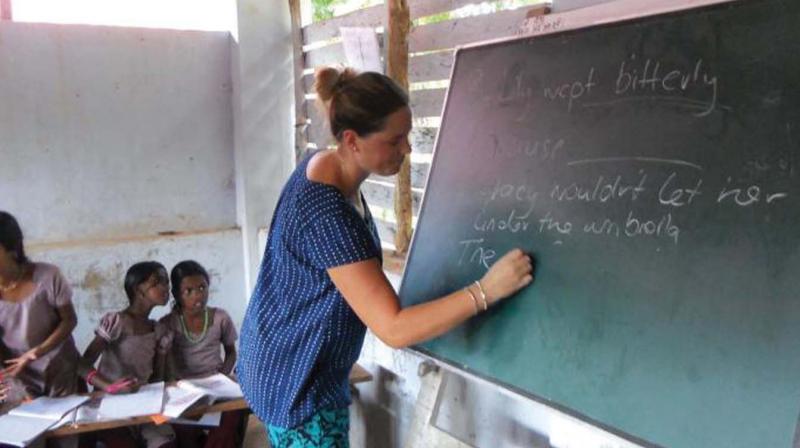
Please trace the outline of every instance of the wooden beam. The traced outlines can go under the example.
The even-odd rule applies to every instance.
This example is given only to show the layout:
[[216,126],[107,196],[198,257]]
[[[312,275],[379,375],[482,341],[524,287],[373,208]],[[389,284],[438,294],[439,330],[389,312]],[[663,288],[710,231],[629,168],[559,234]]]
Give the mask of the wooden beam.
[[[408,38],[411,26],[410,11],[406,0],[387,0],[388,14],[387,41],[387,74],[407,91],[409,87],[408,78],[408,63],[409,59],[408,46]],[[395,236],[395,246],[398,254],[406,254],[410,245],[412,230],[412,205],[410,171],[410,158],[407,155],[397,176],[395,192],[395,215],[397,223],[397,230]]]
[[[303,37],[306,45],[340,36],[339,28],[343,26],[379,27],[384,25],[386,14],[385,6],[381,4],[356,10],[352,12],[323,21],[310,24],[304,28]],[[410,17],[412,21],[418,18],[456,9],[466,5],[476,3],[476,0],[410,0]]]
[[452,19],[432,24],[415,27],[410,38],[410,49],[412,53],[449,49],[462,45],[483,41],[516,36],[527,19],[547,13],[547,7],[538,6],[534,7],[500,11],[495,13]]
[[452,11],[471,4],[480,3],[480,1],[472,0],[410,0],[410,5],[412,12],[412,20],[444,12]]
[[370,7],[359,9],[344,15],[338,16],[319,22],[313,23],[305,27],[304,32],[304,44],[311,44],[316,42],[338,37],[340,36],[340,27],[355,26],[376,28],[382,26],[385,15],[385,10],[383,5],[376,5]]
[[446,50],[444,51],[415,56],[411,56],[409,64],[409,78],[411,83],[420,82],[447,80],[449,79],[454,58],[454,50]]
[[[369,204],[386,209],[391,209],[394,202],[395,193],[395,189],[391,184],[387,184],[381,179],[385,178],[371,177],[362,182],[361,189]],[[422,194],[418,189],[417,191],[411,190],[411,205],[412,213],[419,210],[422,198]]]
[[440,89],[428,89],[416,90],[411,93],[410,101],[412,110],[414,117],[441,117],[446,91],[445,87]]
[[0,0],[0,20],[13,20],[12,7],[11,0]]
[[303,74],[305,63],[303,51],[303,36],[301,10],[301,0],[289,0],[291,20],[291,28],[293,44],[293,58],[295,111],[295,154],[296,160],[300,160],[306,150],[308,141],[307,136],[307,112],[306,103],[304,95]]

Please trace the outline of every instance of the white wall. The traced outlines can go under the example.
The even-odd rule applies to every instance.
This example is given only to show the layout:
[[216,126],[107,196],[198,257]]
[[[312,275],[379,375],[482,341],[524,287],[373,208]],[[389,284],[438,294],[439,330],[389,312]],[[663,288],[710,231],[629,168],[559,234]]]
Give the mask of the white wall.
[[122,286],[125,271],[134,262],[153,258],[170,268],[178,261],[193,257],[212,273],[212,305],[223,306],[240,324],[246,304],[241,232],[236,225],[231,63],[231,39],[229,33],[0,22],[0,209],[13,213],[21,223],[33,259],[52,262],[61,268],[75,290],[74,300],[80,323],[74,334],[83,350],[102,313],[123,308],[127,301]]
[[288,1],[260,0],[237,0],[237,34],[232,43],[231,71],[234,82],[233,106],[236,168],[237,220],[243,232],[243,252],[245,259],[245,277],[249,292],[255,281],[262,253],[259,247],[258,234],[267,230],[282,187],[294,167],[294,94],[293,49]]
[[26,224],[26,236],[32,241],[53,241],[150,235],[165,231],[188,231],[235,226],[235,206],[229,34],[224,33],[2,22],[0,26],[0,184],[0,207],[11,211]]

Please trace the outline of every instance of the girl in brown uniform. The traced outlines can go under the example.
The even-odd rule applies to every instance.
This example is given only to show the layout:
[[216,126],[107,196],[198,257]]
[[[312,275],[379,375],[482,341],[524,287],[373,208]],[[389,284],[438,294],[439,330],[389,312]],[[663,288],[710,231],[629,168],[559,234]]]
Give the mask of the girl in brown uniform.
[[[82,359],[82,366],[92,366],[100,357],[99,368],[83,367],[82,374],[89,384],[98,389],[114,392],[124,392],[136,390],[136,386],[164,379],[165,360],[171,344],[171,334],[164,326],[148,318],[153,308],[166,305],[169,297],[169,281],[165,267],[154,260],[134,264],[126,273],[124,286],[130,305],[123,310],[104,315],[95,331],[95,337],[86,350]],[[174,434],[169,425],[156,425],[149,424],[122,430],[112,430],[98,433],[98,438],[108,446],[119,447],[135,447],[140,441],[148,448],[174,447]],[[121,388],[112,387],[132,382],[136,385]]]
[[[78,323],[72,300],[72,291],[67,281],[57,267],[49,264],[30,261],[25,254],[21,229],[16,219],[9,213],[0,210],[0,355],[2,363],[0,367],[0,397],[9,395],[34,397],[43,396],[57,397],[76,393],[77,379],[76,373],[79,356],[71,333]],[[49,443],[61,446],[73,446],[75,438],[55,440]]]
[[[171,272],[172,292],[175,299],[175,306],[172,312],[160,321],[173,333],[170,369],[176,379],[204,377],[219,373],[230,375],[236,360],[236,350],[235,345],[237,334],[233,321],[225,310],[215,307],[208,307],[210,277],[204,267],[192,260],[187,260],[176,265]],[[232,448],[240,445],[244,434],[244,413],[240,411],[224,412],[219,426],[206,431],[194,427],[174,424],[180,447]]]

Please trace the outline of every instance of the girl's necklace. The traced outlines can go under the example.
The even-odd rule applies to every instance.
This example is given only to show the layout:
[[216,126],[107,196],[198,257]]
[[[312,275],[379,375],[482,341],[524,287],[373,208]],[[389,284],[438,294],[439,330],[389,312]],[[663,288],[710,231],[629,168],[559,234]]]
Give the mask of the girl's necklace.
[[208,308],[205,308],[204,313],[203,328],[201,333],[196,337],[192,335],[188,328],[184,315],[181,312],[180,316],[180,320],[182,328],[184,335],[189,342],[194,343],[199,342],[204,339],[208,329],[208,323],[209,315]]
[[3,285],[4,284],[0,284],[0,292],[6,293],[11,291],[17,288],[22,277],[24,272],[21,268],[16,279],[7,284]]

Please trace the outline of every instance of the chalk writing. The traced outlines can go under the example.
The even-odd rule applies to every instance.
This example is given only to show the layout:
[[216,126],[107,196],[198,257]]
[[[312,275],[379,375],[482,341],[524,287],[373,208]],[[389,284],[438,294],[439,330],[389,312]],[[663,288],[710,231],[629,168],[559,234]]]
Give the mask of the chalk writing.
[[491,152],[493,158],[508,158],[524,156],[535,160],[546,161],[554,161],[562,151],[565,144],[565,139],[552,139],[524,140],[511,137],[502,138],[496,134],[489,134],[492,143]]
[[488,191],[481,192],[481,196],[485,196],[484,204],[501,199],[530,203],[535,203],[539,195],[538,191],[533,186],[526,184],[514,184],[497,181]]
[[483,208],[478,214],[473,224],[474,231],[483,232],[506,231],[512,233],[516,233],[528,230],[529,224],[528,220],[534,207],[533,204],[526,210],[521,212],[515,208],[511,209],[505,216],[499,218],[492,216],[486,217],[486,208]]
[[465,263],[477,263],[488,269],[497,255],[496,251],[492,249],[484,247],[483,244],[485,240],[482,237],[477,239],[473,239],[463,240],[458,243],[462,248],[461,256],[459,258],[458,265],[461,265]]
[[518,31],[518,34],[522,35],[529,34],[533,34],[549,32],[558,30],[562,28],[565,20],[557,15],[553,16],[541,15],[542,16],[527,17]]
[[550,198],[559,201],[572,201],[576,200],[588,202],[593,202],[598,201],[603,203],[613,199],[624,199],[628,196],[631,201],[635,201],[646,189],[645,184],[647,180],[647,176],[641,169],[639,175],[640,177],[637,183],[624,183],[621,174],[612,179],[607,179],[603,176],[599,176],[593,186],[586,186],[576,183],[572,183],[565,186],[555,183],[550,192]]
[[504,104],[522,101],[526,101],[534,95],[533,85],[535,81],[528,78],[530,74],[525,72],[525,68],[521,63],[517,63],[508,68],[504,74],[504,80],[499,100],[500,104]]
[[667,237],[672,239],[676,245],[679,239],[680,229],[673,223],[673,219],[670,212],[656,219],[647,220],[634,216],[634,212],[630,211],[625,222],[624,231],[625,235],[629,237],[640,236],[644,236]]
[[620,227],[618,223],[607,218],[600,221],[592,221],[584,225],[583,232],[598,235],[608,235],[618,237],[620,236]]
[[789,195],[785,192],[781,192],[765,193],[759,185],[751,185],[736,187],[729,187],[732,180],[729,176],[727,180],[727,185],[722,187],[717,199],[717,203],[732,203],[742,207],[750,206],[759,203],[763,201],[768,204],[780,199],[786,199]]
[[696,196],[701,194],[700,188],[703,182],[702,179],[697,180],[695,186],[688,188],[678,188],[674,187],[674,181],[678,173],[672,172],[664,182],[659,190],[658,197],[660,204],[676,207],[681,207],[685,205],[690,205]]
[[561,100],[566,101],[568,112],[572,110],[573,101],[580,99],[582,96],[590,94],[593,87],[597,85],[595,78],[595,68],[590,68],[586,81],[578,80],[544,88],[544,97],[549,100]]
[[682,160],[651,157],[635,156],[631,157],[608,157],[574,160],[567,163],[568,166],[584,165],[588,164],[607,163],[632,162],[643,163],[666,164],[688,167],[701,171],[704,169],[701,166],[694,163]]
[[571,234],[573,226],[572,222],[566,221],[559,221],[552,217],[552,213],[548,210],[544,218],[539,219],[539,233],[543,233],[547,231],[554,231],[562,235],[567,235]]
[[662,71],[662,62],[648,58],[642,63],[637,63],[635,54],[628,60],[620,63],[613,92],[618,95],[642,93],[657,93],[668,94],[674,92],[683,93],[692,88],[700,88],[707,92],[707,99],[703,102],[679,100],[681,97],[667,96],[645,96],[641,99],[680,102],[687,107],[698,109],[696,116],[705,116],[713,112],[717,108],[718,86],[718,80],[716,76],[709,73],[702,58],[697,60],[691,70],[684,67],[669,67],[672,69]]

